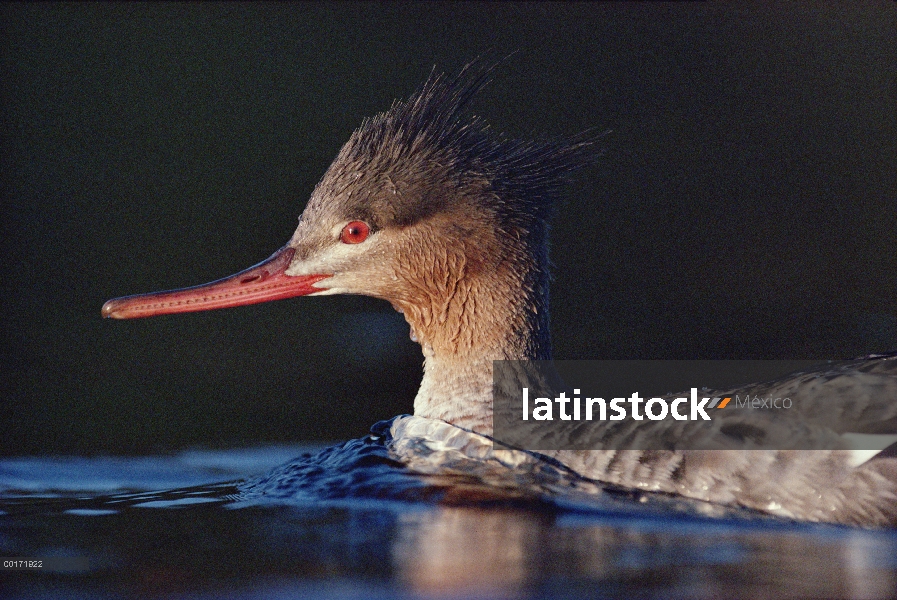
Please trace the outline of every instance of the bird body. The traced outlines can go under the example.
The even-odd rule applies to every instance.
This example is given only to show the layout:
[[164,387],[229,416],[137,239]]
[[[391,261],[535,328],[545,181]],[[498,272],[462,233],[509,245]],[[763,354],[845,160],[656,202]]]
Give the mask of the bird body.
[[[435,435],[467,452],[484,453],[493,442],[493,360],[550,360],[548,235],[550,214],[568,176],[597,157],[593,139],[587,134],[571,141],[521,142],[494,135],[481,120],[463,115],[469,99],[486,83],[488,71],[470,77],[468,69],[452,81],[433,75],[413,97],[362,123],[346,143],[313,192],[290,242],[266,261],[233,276],[196,288],[113,299],[103,306],[104,317],[129,318],[240,305],[300,295],[363,294],[387,300],[404,315],[425,356],[423,380],[414,402],[414,416],[396,419],[392,426],[395,450],[413,467],[416,458],[408,454],[407,435]],[[797,519],[871,525],[897,525],[897,458],[878,454],[856,467],[848,450],[650,450],[604,449],[599,435],[589,450],[555,450],[528,454],[548,456],[583,477],[639,490],[670,493],[721,504],[752,508]],[[849,391],[860,401],[877,407],[854,421],[863,433],[897,433],[897,358],[872,359],[840,375],[841,382],[864,379],[864,389]],[[835,431],[848,425],[844,415],[819,424]],[[820,386],[819,376],[790,383]]]

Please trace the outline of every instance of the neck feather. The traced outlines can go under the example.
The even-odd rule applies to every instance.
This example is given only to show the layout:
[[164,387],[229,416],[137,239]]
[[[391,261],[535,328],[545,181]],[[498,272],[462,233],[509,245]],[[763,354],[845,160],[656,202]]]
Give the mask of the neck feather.
[[435,262],[427,267],[427,290],[416,297],[392,302],[405,316],[425,355],[424,376],[414,403],[414,415],[443,420],[463,428],[489,435],[492,431],[492,360],[546,360],[551,358],[548,310],[548,290],[547,251],[542,243],[533,247],[503,248],[495,253],[489,253],[487,244],[475,239],[456,243],[434,254]]

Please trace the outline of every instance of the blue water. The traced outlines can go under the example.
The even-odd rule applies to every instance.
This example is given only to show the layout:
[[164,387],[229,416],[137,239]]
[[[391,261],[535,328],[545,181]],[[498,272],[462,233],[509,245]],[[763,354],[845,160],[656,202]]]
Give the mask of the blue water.
[[508,471],[457,460],[448,468],[426,473],[412,472],[387,449],[381,427],[379,434],[327,448],[275,447],[221,451],[193,451],[171,456],[116,458],[17,458],[0,460],[0,555],[7,557],[87,556],[87,568],[38,572],[0,571],[0,596],[7,598],[284,598],[498,597],[517,598],[617,597],[625,598],[822,597],[885,598],[897,596],[897,532],[794,523],[743,511],[727,510],[675,498],[588,486],[548,464]]

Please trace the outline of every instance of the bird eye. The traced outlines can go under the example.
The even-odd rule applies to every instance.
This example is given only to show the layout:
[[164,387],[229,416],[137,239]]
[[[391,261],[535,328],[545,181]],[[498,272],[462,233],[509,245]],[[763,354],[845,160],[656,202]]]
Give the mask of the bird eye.
[[341,232],[340,239],[344,244],[356,244],[364,242],[367,238],[370,232],[370,226],[361,221],[353,221],[345,225]]

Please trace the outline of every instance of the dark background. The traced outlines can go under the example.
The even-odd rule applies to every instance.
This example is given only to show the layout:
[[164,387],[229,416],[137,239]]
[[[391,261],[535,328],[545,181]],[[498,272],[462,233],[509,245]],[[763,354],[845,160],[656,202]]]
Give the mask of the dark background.
[[781,4],[739,9],[699,4],[201,4],[2,5],[2,348],[0,382],[0,453],[138,453],[359,436],[375,421],[411,410],[423,360],[402,319],[384,302],[358,297],[303,298],[222,311],[121,322],[100,320],[100,306],[109,297],[202,283],[253,265],[285,244],[316,181],[359,122],[411,93],[434,67],[453,74],[478,55],[499,59],[515,51],[472,107],[498,130],[517,136],[573,134],[591,127],[609,129],[602,163],[581,173],[558,212],[553,235],[553,335],[557,358],[833,358],[897,348],[897,4],[852,2],[816,8]]

